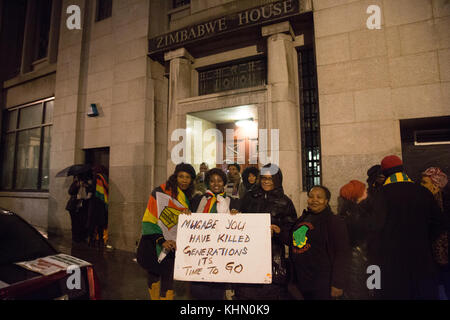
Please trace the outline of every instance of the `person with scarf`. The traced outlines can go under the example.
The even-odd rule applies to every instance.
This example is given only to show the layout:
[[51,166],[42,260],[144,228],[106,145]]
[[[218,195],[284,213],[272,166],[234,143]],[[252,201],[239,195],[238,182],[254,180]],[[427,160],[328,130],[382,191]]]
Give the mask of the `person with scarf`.
[[[428,189],[433,195],[436,201],[447,219],[448,221],[450,217],[450,195],[447,175],[438,167],[428,167],[422,174],[421,181],[421,185]],[[449,225],[446,232],[442,233],[433,244],[433,250],[436,262],[438,263],[440,281],[444,288],[447,298],[450,299],[450,267],[448,259],[449,255],[449,247],[450,225]]]
[[179,214],[190,214],[192,195],[194,191],[194,180],[196,176],[195,170],[190,164],[180,163],[176,167],[174,172],[165,183],[153,190],[150,196],[142,221],[142,235],[137,252],[137,259],[139,264],[148,271],[148,284],[150,296],[152,300],[173,300],[174,296],[173,285],[174,254],[176,247],[176,226]]
[[89,238],[89,245],[95,247],[103,248],[107,239],[108,211],[108,191],[109,187],[107,177],[107,169],[104,167],[99,165],[92,168],[95,185],[93,181],[89,186],[89,189],[93,196],[91,198],[89,202],[88,212],[87,227]]
[[351,250],[346,226],[343,219],[333,213],[329,205],[331,194],[327,187],[314,185],[308,193],[307,208],[295,223],[290,234],[290,256],[294,269],[295,283],[305,300],[328,300],[342,297],[346,288],[351,260]]
[[404,171],[402,159],[395,155],[385,156],[381,162],[382,173],[386,178],[383,187],[374,200],[369,219],[370,242],[368,243],[369,263],[378,266],[380,271],[380,286],[374,289],[376,298],[385,300],[390,299],[403,299],[407,300],[426,299],[438,299],[438,291],[437,271],[432,254],[432,242],[445,231],[447,221],[430,192],[421,186],[413,182]]
[[282,185],[283,176],[281,170],[277,165],[269,163],[261,168],[260,181],[257,188],[247,193],[241,201],[241,206],[239,211],[244,214],[259,213],[270,213],[272,237],[271,243],[272,261],[272,284],[234,284],[235,296],[237,300],[281,300],[289,298],[287,287],[289,280],[289,271],[288,262],[285,257],[285,245],[288,245],[289,232],[293,224],[297,218],[297,214],[294,206],[291,200],[284,192]]
[[[193,212],[212,214],[234,214],[238,213],[239,204],[239,200],[228,196],[224,191],[224,188],[227,182],[226,174],[220,168],[214,168],[206,172],[205,179],[207,190],[204,195],[195,197],[192,202]],[[191,282],[191,295],[194,299],[203,300],[223,300],[225,295],[225,291],[227,287],[224,283],[200,282]]]
[[242,199],[244,198],[246,193],[251,191],[255,189],[258,185],[259,173],[259,169],[255,167],[251,166],[244,169],[242,176],[242,182],[239,187],[239,198]]

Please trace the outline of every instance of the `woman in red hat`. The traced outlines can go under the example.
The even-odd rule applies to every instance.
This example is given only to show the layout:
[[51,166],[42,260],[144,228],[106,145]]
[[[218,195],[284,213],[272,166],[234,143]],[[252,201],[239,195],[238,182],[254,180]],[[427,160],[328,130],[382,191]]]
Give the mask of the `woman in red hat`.
[[349,238],[352,251],[352,260],[350,269],[349,282],[346,293],[346,297],[350,299],[364,299],[366,300],[370,298],[366,283],[367,277],[366,268],[367,270],[367,250],[366,235],[361,226],[361,220],[367,220],[367,215],[366,200],[368,195],[366,185],[362,182],[358,180],[351,180],[350,182],[341,187],[338,199],[338,215],[344,218],[346,223],[349,234]]
[[386,178],[381,191],[373,202],[373,206],[370,213],[370,222],[371,237],[368,243],[370,245],[369,250],[370,264],[378,266],[381,271],[380,288],[375,291],[376,298],[384,300],[389,299],[423,299],[432,300],[438,298],[438,280],[431,247],[432,242],[447,229],[447,219],[440,210],[431,193],[412,181],[404,171],[402,159],[395,155],[388,155],[381,162],[383,174]]

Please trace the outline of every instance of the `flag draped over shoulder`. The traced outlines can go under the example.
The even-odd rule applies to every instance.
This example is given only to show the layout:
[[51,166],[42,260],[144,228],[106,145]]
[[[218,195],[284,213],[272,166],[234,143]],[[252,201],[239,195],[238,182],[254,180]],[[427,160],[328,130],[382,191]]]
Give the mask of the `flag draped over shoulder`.
[[104,202],[107,207],[108,204],[108,189],[109,187],[107,179],[101,174],[97,174],[96,181],[96,185],[95,196]]
[[202,198],[197,209],[197,212],[208,213],[230,213],[230,202],[231,198],[226,196],[226,193],[224,192],[218,194],[214,194],[211,190],[207,190],[205,194]]
[[[164,184],[154,190],[150,196],[142,221],[142,235],[160,235],[156,239],[156,244],[160,239],[171,240],[176,240],[176,234],[177,230],[176,226],[178,222],[178,217],[182,210],[189,208],[189,201],[183,191],[178,188],[178,195],[176,199],[172,197],[171,191],[166,189],[166,185]],[[161,246],[158,243],[156,247],[158,256],[161,250]]]

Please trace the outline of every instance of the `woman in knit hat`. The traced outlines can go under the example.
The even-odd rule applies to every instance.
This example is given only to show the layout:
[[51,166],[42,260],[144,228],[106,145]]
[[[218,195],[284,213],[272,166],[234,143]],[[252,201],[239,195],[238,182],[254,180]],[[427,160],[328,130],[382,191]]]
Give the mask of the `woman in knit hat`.
[[381,166],[382,172],[386,179],[384,185],[401,182],[408,182],[412,183],[413,182],[407,175],[404,171],[403,164],[402,160],[398,156],[394,155],[390,155],[383,158],[381,162]]
[[176,226],[179,214],[191,214],[191,202],[194,189],[194,180],[196,176],[195,170],[190,164],[184,163],[180,163],[176,167],[174,172],[165,183],[153,190],[149,198],[148,204],[142,220],[142,235],[137,252],[137,261],[148,273],[148,284],[151,300],[173,300],[174,296],[173,285],[173,274],[176,243]]
[[367,276],[366,271],[368,265],[367,260],[367,250],[366,235],[364,230],[361,226],[367,218],[367,209],[365,205],[367,197],[367,190],[366,186],[363,182],[356,180],[351,180],[350,182],[341,187],[338,199],[338,215],[344,218],[347,226],[350,244],[352,248],[352,260],[350,268],[349,281],[346,293],[346,297],[350,299],[365,300],[370,298],[366,283]]

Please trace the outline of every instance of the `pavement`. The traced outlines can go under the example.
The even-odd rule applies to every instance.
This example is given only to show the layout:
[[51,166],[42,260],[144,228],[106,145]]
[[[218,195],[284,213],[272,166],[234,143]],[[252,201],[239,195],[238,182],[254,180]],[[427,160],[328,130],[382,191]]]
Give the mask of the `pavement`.
[[[100,248],[96,247],[91,247],[86,243],[74,243],[66,237],[53,235],[48,235],[48,240],[59,252],[71,255],[92,263],[100,282],[101,292],[101,298],[104,300],[150,300],[147,284],[147,274],[145,270],[139,266],[136,260],[136,256],[134,252],[125,251],[109,247]],[[189,284],[185,282],[174,281],[175,300],[187,300],[191,299],[189,293]],[[289,290],[294,300],[302,300],[301,294],[293,286],[289,286]],[[447,300],[442,286],[440,286],[440,300]]]
[[[92,263],[100,282],[102,300],[150,300],[147,283],[147,273],[136,261],[136,254],[132,252],[116,249],[109,246],[101,248],[89,246],[86,242],[78,243],[72,242],[71,238],[66,236],[47,234],[47,239],[59,252],[71,255]],[[189,283],[180,281],[174,281],[175,300],[191,300]],[[295,287],[290,284],[289,289],[292,299],[297,300],[302,299],[301,295]],[[231,299],[231,293],[227,291],[227,299]]]
[[[49,242],[60,252],[71,255],[92,263],[100,282],[101,292],[101,298],[104,300],[149,300],[149,294],[147,284],[147,272],[137,264],[135,253],[116,249],[109,247],[99,248],[91,247],[86,243],[72,243],[71,239],[68,239],[62,236],[50,235],[48,237]],[[175,299],[182,300],[189,299],[187,283],[175,281]]]

